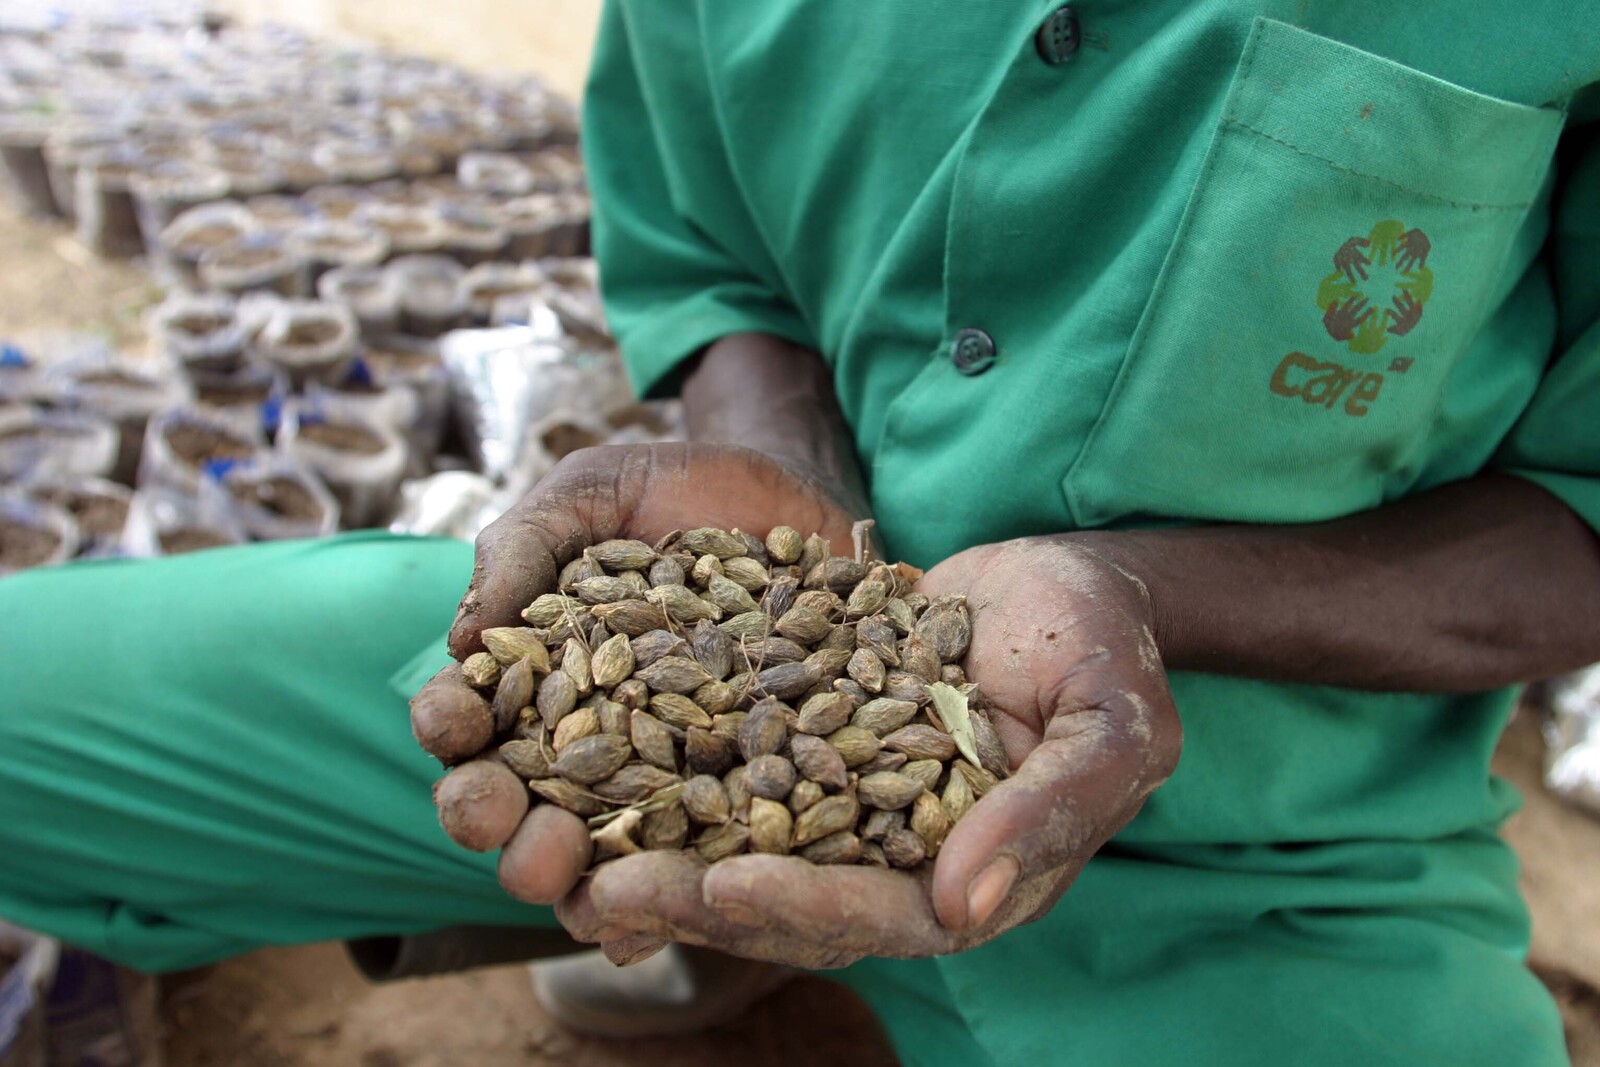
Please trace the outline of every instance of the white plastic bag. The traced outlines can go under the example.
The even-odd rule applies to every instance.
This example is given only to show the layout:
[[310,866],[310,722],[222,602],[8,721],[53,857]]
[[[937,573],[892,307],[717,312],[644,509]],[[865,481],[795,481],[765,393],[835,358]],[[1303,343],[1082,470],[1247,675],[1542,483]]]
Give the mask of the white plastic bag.
[[386,524],[393,510],[397,489],[407,463],[407,447],[399,435],[389,428],[346,414],[332,415],[303,400],[292,400],[286,407],[278,442],[280,451],[306,465],[321,477],[338,501],[345,528],[361,528]]

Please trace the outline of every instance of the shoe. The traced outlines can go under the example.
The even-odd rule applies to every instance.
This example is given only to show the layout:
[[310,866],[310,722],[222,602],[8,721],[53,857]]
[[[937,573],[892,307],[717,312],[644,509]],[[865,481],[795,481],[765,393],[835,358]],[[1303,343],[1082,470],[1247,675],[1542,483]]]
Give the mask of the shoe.
[[532,967],[534,990],[539,1001],[561,1026],[582,1035],[614,1039],[676,1035],[697,1032],[728,1023],[799,973],[790,968],[741,959],[694,947],[670,944],[661,952],[625,968],[615,967],[599,950],[541,963]]

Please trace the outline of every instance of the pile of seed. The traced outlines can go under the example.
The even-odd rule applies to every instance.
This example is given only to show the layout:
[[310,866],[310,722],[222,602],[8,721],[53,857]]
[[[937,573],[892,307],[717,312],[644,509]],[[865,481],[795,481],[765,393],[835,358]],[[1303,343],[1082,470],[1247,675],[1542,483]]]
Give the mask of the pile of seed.
[[557,591],[539,597],[521,613],[527,626],[486,629],[483,651],[460,664],[477,704],[451,715],[452,730],[418,735],[425,748],[449,764],[473,757],[499,759],[528,784],[537,802],[552,803],[589,820],[597,862],[646,849],[693,849],[712,862],[748,851],[798,855],[817,863],[866,863],[912,869],[935,855],[952,825],[1008,770],[1001,742],[960,665],[972,633],[965,597],[917,594],[914,567],[832,555],[827,540],[778,526],[763,540],[745,533],[708,528],[673,533],[653,546],[633,539],[598,543],[562,569]]

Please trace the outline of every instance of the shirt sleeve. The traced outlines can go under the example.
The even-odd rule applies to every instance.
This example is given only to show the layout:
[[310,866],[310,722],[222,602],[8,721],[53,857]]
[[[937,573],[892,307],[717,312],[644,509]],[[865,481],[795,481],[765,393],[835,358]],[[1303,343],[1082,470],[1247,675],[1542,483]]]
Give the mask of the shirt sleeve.
[[1600,94],[1591,86],[1584,107],[1577,107],[1562,150],[1555,218],[1548,251],[1558,307],[1558,330],[1555,356],[1525,412],[1502,445],[1495,465],[1539,484],[1560,498],[1592,526],[1600,531]]
[[[593,205],[593,240],[608,323],[618,341],[636,392],[642,397],[669,395],[677,390],[682,363],[719,338],[739,332],[764,332],[813,348],[815,343],[799,312],[773,287],[762,281],[677,207],[663,152],[673,141],[652,112],[629,36],[628,18],[621,3],[611,0],[603,12],[584,103],[583,144]],[[683,56],[683,63],[703,64],[700,56]],[[708,109],[698,121],[714,121]]]

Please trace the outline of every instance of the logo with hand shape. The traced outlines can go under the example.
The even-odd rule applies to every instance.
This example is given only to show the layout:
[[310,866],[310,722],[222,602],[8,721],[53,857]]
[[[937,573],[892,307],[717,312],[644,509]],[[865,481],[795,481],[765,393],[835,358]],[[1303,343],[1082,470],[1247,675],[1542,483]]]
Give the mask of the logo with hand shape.
[[[1399,220],[1377,222],[1367,237],[1350,237],[1333,255],[1334,270],[1320,284],[1316,299],[1328,334],[1357,354],[1370,355],[1382,349],[1391,336],[1404,337],[1418,326],[1433,288],[1434,275],[1427,265],[1432,243],[1421,229],[1409,229]],[[1391,289],[1371,295],[1387,281]]]

